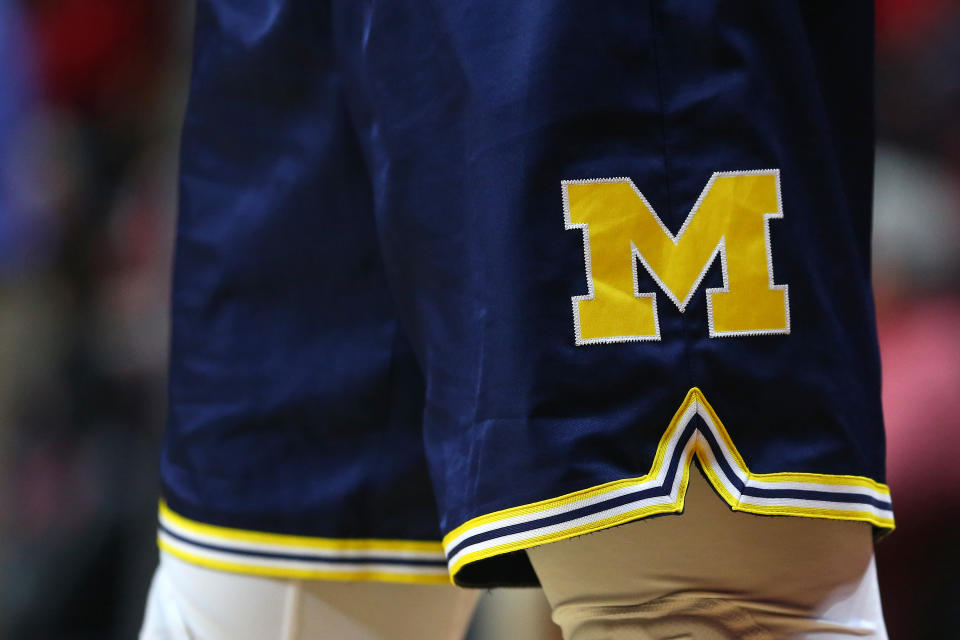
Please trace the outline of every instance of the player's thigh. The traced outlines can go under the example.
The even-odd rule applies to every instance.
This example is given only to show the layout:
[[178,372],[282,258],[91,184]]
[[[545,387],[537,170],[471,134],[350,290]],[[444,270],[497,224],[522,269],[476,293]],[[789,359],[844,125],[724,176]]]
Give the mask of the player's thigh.
[[436,638],[440,640],[459,640],[465,633],[476,602],[477,592],[457,589],[451,586],[368,582],[311,581],[270,578],[224,572],[193,565],[163,553],[148,598],[141,640],[262,640],[266,638],[288,640],[335,638],[339,640],[387,640],[413,638]]
[[563,628],[567,640],[638,638],[759,639],[791,637],[823,640],[852,637],[886,638],[880,603],[870,527],[862,523],[806,518],[758,516],[732,511],[716,495],[698,471],[692,471],[683,514],[640,521],[527,551],[552,607],[554,620]]

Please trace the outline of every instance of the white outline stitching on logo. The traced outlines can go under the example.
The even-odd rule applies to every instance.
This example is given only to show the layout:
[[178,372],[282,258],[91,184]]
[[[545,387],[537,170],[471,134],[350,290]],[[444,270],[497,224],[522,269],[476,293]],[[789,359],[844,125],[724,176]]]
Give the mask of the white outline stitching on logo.
[[[701,192],[676,235],[672,234],[657,213],[631,179],[627,177],[561,180],[565,230],[581,229],[583,238],[584,254],[588,293],[571,297],[572,304],[576,345],[638,341],[661,341],[656,292],[639,292],[637,261],[641,263],[661,290],[677,307],[683,313],[715,259],[720,257],[723,286],[705,289],[709,338],[780,334],[789,334],[791,325],[788,284],[778,285],[774,283],[772,252],[769,228],[769,219],[783,219],[783,208],[779,169],[751,170],[714,172]],[[775,177],[777,203],[778,211],[764,214],[765,249],[767,260],[768,286],[771,291],[783,290],[784,294],[785,316],[785,328],[774,329],[718,332],[714,327],[712,300],[713,293],[729,293],[725,235],[721,237],[683,301],[678,300],[674,294],[649,265],[631,239],[631,248],[634,295],[638,298],[649,297],[653,299],[652,305],[655,327],[655,335],[619,336],[583,339],[581,331],[578,301],[595,299],[593,282],[588,223],[572,223],[569,203],[568,184],[627,183],[643,202],[668,238],[676,247],[718,177],[741,176],[745,175],[771,175]]]

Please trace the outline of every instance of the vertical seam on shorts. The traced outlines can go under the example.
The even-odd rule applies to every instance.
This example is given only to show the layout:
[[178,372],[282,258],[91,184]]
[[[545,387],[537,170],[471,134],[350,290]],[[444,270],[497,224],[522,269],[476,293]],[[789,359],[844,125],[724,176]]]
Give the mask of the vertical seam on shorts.
[[659,24],[654,6],[654,0],[650,0],[651,40],[652,57],[653,59],[660,119],[661,143],[661,150],[663,158],[664,174],[664,180],[666,195],[667,216],[672,224],[673,220],[673,207],[670,184],[670,167],[666,131],[667,130],[663,82],[663,75],[659,57],[660,53],[657,43],[657,34]]
[[[650,18],[651,46],[660,119],[661,149],[663,160],[666,203],[666,213],[663,217],[669,220],[669,225],[674,226],[674,210],[671,186],[671,173],[667,137],[667,120],[665,100],[664,73],[660,58],[661,52],[657,42],[660,24],[654,0],[648,2]],[[694,377],[692,361],[689,348],[691,337],[686,313],[681,311],[680,323],[683,342],[683,351],[688,379],[688,387],[697,386]]]
[[468,492],[470,509],[475,507],[478,503],[481,461],[485,440],[477,437],[479,431],[486,431],[486,422],[480,420],[479,410],[481,401],[482,383],[484,372],[487,325],[486,300],[484,300],[480,312],[480,325],[478,353],[473,399],[472,416],[470,424],[470,428],[474,430],[473,437],[468,439],[469,447],[467,454],[468,468],[470,482]]

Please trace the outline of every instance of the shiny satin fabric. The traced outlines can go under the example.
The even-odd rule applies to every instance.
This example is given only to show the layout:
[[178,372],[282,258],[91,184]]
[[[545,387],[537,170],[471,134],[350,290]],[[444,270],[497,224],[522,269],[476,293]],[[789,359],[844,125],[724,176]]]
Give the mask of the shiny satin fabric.
[[[457,583],[476,586],[536,583],[523,548],[575,534],[580,517],[604,524],[608,485],[653,474],[668,434],[694,390],[701,399],[676,436],[719,464],[716,476],[731,496],[815,515],[822,512],[892,526],[885,486],[879,367],[869,273],[872,176],[872,8],[865,2],[463,2],[344,0],[198,0],[191,94],[183,133],[180,208],[174,284],[169,418],[162,463],[165,505],[160,541],[183,557],[230,570],[337,579],[445,580],[446,560],[460,554]],[[579,345],[573,302],[590,292],[584,230],[565,225],[563,181],[628,178],[651,206],[668,234],[678,234],[714,173],[776,171],[782,210],[743,256],[770,255],[744,272],[789,287],[789,329],[757,335],[711,335],[707,290],[725,287],[724,261],[710,257],[720,241],[692,253],[705,267],[682,311],[653,276],[674,267],[633,263],[636,292],[657,299],[658,339]],[[681,509],[677,483],[690,458],[664,458],[663,477],[638,499]],[[565,521],[566,503],[593,490]],[[795,474],[774,488],[762,482],[777,473]],[[635,259],[625,236],[622,259],[621,271]],[[667,244],[636,241],[641,253]],[[683,267],[684,284],[700,264]],[[644,502],[629,514],[651,513]]]

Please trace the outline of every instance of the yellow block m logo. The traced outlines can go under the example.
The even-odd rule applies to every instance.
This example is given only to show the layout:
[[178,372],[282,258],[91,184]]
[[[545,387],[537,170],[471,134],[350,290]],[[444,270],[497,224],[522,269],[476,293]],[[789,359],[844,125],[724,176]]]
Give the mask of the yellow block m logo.
[[683,312],[715,257],[720,256],[724,287],[706,289],[709,333],[711,337],[790,333],[788,285],[774,285],[768,219],[782,217],[778,170],[720,172],[713,174],[676,236],[670,232],[629,178],[566,181],[562,182],[566,229],[582,229],[589,294],[572,297],[576,344],[586,344],[660,339],[655,292],[639,292],[637,262],[643,265],[666,296]]

